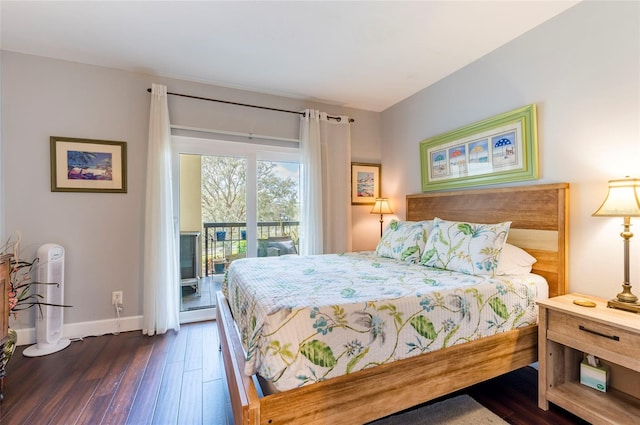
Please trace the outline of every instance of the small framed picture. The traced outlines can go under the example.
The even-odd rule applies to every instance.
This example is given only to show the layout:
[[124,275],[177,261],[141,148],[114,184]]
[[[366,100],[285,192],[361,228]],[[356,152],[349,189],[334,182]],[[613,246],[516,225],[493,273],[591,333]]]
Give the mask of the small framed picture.
[[357,163],[351,163],[351,184],[352,188],[351,205],[374,205],[375,199],[380,197],[381,191],[381,164]]
[[51,192],[90,192],[127,193],[126,158],[126,142],[59,137],[51,136],[50,141],[51,169]]

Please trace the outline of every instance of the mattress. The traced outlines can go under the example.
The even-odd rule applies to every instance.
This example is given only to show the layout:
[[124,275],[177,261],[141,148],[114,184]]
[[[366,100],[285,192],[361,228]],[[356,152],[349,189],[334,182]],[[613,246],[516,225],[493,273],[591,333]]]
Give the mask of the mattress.
[[245,374],[258,374],[277,390],[283,391],[383,364],[537,323],[537,299],[546,298],[548,291],[546,280],[535,274],[498,276],[494,277],[470,275],[380,257],[371,252],[360,253],[252,258],[235,260],[229,268],[222,289],[228,300],[246,355]]

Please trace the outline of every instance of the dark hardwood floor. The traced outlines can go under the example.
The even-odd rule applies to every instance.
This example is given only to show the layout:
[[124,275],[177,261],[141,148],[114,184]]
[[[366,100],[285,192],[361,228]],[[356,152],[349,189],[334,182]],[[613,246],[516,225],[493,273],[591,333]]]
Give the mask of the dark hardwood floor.
[[[63,351],[43,357],[27,358],[21,354],[25,346],[19,347],[8,365],[4,401],[0,403],[0,425],[27,424],[133,424],[223,425],[232,423],[228,396],[223,375],[216,322],[203,322],[183,325],[179,334],[171,331],[164,335],[147,338],[138,331],[90,338],[74,342]],[[525,368],[465,390],[468,394],[511,424],[544,425],[586,424],[553,405],[547,413],[537,408],[537,371],[532,368]]]

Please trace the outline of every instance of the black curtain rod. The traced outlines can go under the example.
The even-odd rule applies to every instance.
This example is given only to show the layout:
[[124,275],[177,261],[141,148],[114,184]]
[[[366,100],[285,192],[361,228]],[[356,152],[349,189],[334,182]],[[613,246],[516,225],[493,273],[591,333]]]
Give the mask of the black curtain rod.
[[[247,104],[229,101],[196,96],[188,95],[177,93],[167,92],[168,96],[169,95],[184,97],[193,99],[209,101],[222,103],[234,105],[239,106],[249,107],[280,112],[288,113],[297,114],[305,116],[305,112],[287,110],[275,108]],[[339,122],[341,121],[341,117],[327,116],[328,119],[333,119]],[[349,122],[351,123],[355,122],[354,118],[349,118]],[[147,90],[150,94],[153,89],[149,88]]]

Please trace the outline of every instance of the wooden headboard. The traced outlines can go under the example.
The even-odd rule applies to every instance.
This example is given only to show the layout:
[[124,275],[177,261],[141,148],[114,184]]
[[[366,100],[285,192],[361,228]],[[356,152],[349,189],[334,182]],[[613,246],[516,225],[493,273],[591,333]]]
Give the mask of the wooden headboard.
[[549,297],[568,293],[567,245],[568,241],[568,205],[569,183],[552,184],[473,190],[425,193],[408,195],[406,199],[406,219],[410,221],[430,220],[436,217],[452,221],[463,221],[479,223],[494,223],[506,221],[512,221],[507,241],[524,249],[537,259],[532,271],[546,278],[549,285]]

